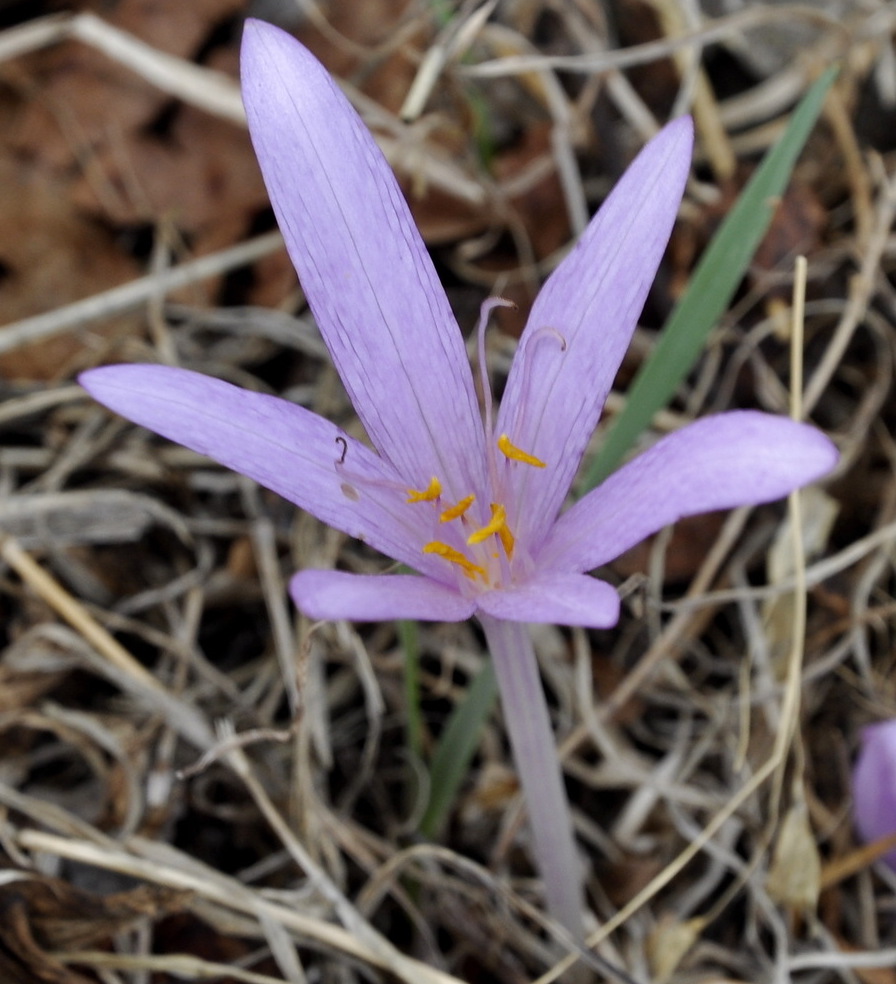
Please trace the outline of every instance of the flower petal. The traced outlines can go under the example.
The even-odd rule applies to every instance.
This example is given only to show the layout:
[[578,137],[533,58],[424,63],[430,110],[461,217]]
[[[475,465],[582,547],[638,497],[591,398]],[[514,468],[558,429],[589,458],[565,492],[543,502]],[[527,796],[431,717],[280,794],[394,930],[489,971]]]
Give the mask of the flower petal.
[[[887,720],[866,727],[862,733],[862,746],[853,771],[854,814],[857,828],[864,842],[871,842],[896,832],[896,720]],[[884,855],[884,861],[896,871],[896,848]]]
[[424,486],[436,475],[456,499],[481,486],[484,469],[482,425],[463,339],[397,182],[365,126],[320,63],[295,39],[271,25],[251,20],[246,23],[241,56],[243,93],[252,139],[279,224],[310,305],[335,364],[374,445],[411,484]]
[[786,418],[753,411],[734,411],[701,419],[664,438],[624,466],[565,513],[555,525],[536,560],[537,565],[562,570],[587,571],[608,562],[653,533],[687,515],[773,501],[831,471],[839,456],[832,442],[815,428]]
[[539,574],[525,584],[484,593],[477,599],[478,607],[489,616],[509,621],[585,626],[595,628],[606,628],[614,626],[618,620],[620,607],[619,596],[612,586],[589,575],[560,572]]
[[[157,365],[124,365],[103,367],[83,373],[78,380],[96,400],[129,419],[252,478],[336,528],[417,569],[440,571],[439,562],[420,553],[420,546],[428,537],[428,529],[417,529],[418,515],[406,506],[397,475],[369,449],[320,416],[288,401],[243,389],[191,371]],[[342,457],[345,466],[336,467]]]
[[514,517],[516,534],[534,545],[553,520],[567,493],[631,337],[671,233],[689,171],[694,130],[688,117],[669,123],[639,154],[612,191],[574,248],[544,285],[534,304],[511,370],[498,419],[498,433],[507,433],[513,443],[548,464],[543,470],[510,466],[516,502],[525,502],[525,514]]
[[400,618],[439,621],[461,621],[471,617],[475,607],[474,602],[463,597],[455,590],[428,578],[411,575],[361,575],[338,571],[309,569],[297,573],[290,581],[290,592],[297,607],[307,616],[316,620],[332,620],[377,621]]

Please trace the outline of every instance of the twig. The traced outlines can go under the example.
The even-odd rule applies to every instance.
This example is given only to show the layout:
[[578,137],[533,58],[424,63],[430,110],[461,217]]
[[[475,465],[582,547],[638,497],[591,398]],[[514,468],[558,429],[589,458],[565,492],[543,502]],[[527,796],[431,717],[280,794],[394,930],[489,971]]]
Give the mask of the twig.
[[143,41],[88,12],[72,15],[52,15],[6,31],[0,37],[0,63],[67,40],[77,40],[89,45],[143,78],[162,91],[219,117],[245,126],[245,114],[237,82],[225,74],[158,50]]
[[229,248],[182,264],[153,275],[148,275],[45,313],[24,319],[0,328],[0,354],[71,330],[92,322],[117,315],[135,308],[162,294],[171,292],[250,264],[263,257],[275,252],[282,247],[283,241],[279,232],[272,232]]
[[[258,919],[260,913],[265,913],[297,937],[341,952],[371,966],[390,971],[408,984],[464,984],[458,978],[409,958],[402,957],[399,966],[384,960],[383,954],[373,950],[352,933],[325,921],[307,916],[294,908],[271,901],[237,881],[185,858],[185,869],[175,868],[156,857],[144,858],[128,851],[125,846],[98,845],[82,840],[27,829],[17,832],[16,841],[24,850],[37,851],[111,871],[116,871],[152,883],[187,889],[220,906]],[[151,843],[134,837],[129,841],[130,847],[153,847]],[[179,852],[169,848],[165,853],[172,858],[179,857]]]
[[117,682],[149,699],[151,704],[163,709],[176,730],[199,747],[207,748],[214,740],[204,721],[193,708],[175,698],[119,643],[91,616],[81,603],[68,592],[9,536],[0,534],[0,557],[55,611],[84,637],[109,663],[114,670]]

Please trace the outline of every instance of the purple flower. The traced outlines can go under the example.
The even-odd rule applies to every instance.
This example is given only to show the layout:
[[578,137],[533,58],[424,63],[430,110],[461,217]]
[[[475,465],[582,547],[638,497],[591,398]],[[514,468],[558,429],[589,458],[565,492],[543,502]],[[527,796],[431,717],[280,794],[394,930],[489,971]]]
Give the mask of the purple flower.
[[[871,842],[896,833],[896,719],[869,725],[864,728],[861,737],[861,747],[853,772],[854,817],[857,829],[863,841]],[[884,861],[896,871],[896,847],[884,855]]]
[[295,39],[262,22],[247,23],[242,54],[243,92],[253,141],[284,238],[317,322],[374,450],[300,406],[180,369],[158,366],[113,366],[85,372],[80,381],[96,399],[123,415],[257,480],[326,522],[418,571],[420,575],[365,576],[336,571],[302,570],[290,585],[297,606],[312,618],[463,620],[477,613],[497,619],[607,627],[616,623],[620,604],[614,588],[587,573],[683,515],[773,500],[829,471],[836,459],[835,447],[818,431],[783,418],[746,410],[703,419],[660,441],[558,517],[668,241],[689,169],[693,127],[686,117],[669,124],[638,156],[573,249],[543,287],[532,309],[494,424],[488,396],[483,424],[464,341],[394,176],[362,122],[320,64]]
[[320,64],[294,39],[270,25],[249,21],[242,50],[243,92],[251,134],[279,224],[313,314],[374,449],[300,406],[180,369],[160,366],[112,366],[85,372],[80,381],[97,400],[129,418],[249,476],[328,523],[419,572],[415,575],[363,576],[340,571],[302,570],[290,583],[297,606],[311,618],[461,620],[477,614],[491,651],[550,911],[569,931],[582,939],[582,878],[549,719],[530,637],[522,621],[610,627],[619,619],[617,591],[587,573],[683,515],[773,500],[829,471],[837,459],[835,448],[820,432],[782,417],[747,411],[703,419],[663,439],[566,511],[561,510],[669,239],[690,167],[693,128],[688,118],[670,123],[637,157],[575,246],[543,287],[531,311],[495,420],[483,360],[483,333],[493,301],[485,303],[478,336],[485,408],[481,414],[463,338],[394,176],[364,125]]

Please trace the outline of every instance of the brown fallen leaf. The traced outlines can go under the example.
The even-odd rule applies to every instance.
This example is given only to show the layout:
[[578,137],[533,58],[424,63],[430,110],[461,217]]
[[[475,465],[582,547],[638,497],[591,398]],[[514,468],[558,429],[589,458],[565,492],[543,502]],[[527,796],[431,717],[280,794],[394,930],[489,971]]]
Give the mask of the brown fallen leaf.
[[[812,188],[808,184],[793,180],[789,185],[776,210],[770,227],[755,253],[751,266],[755,276],[760,272],[772,271],[792,264],[795,254],[812,254],[819,246],[821,234],[827,222],[827,211]],[[789,286],[783,292],[785,297],[789,295]]]
[[66,967],[52,956],[53,950],[70,951],[99,946],[131,926],[135,920],[146,917],[154,919],[182,909],[192,893],[158,886],[140,886],[128,891],[102,896],[81,890],[61,880],[23,872],[5,880],[0,886],[0,978],[6,984],[93,984],[92,980]]
[[[151,125],[171,98],[95,48],[74,40],[32,53],[5,68],[16,79],[19,89],[30,94],[12,133],[6,133],[12,145],[35,164],[62,172],[78,166],[99,149],[116,145],[122,136]],[[95,12],[110,24],[165,53],[189,59],[197,54],[216,26],[245,7],[245,0],[195,0],[187,5],[177,0],[123,0],[114,4],[94,3]]]
[[[0,323],[7,323],[62,306],[139,276],[140,268],[124,251],[114,234],[77,210],[70,201],[65,180],[32,167],[20,159],[0,154],[0,226],[4,231],[0,254]],[[71,360],[84,351],[84,338],[78,332],[17,348],[0,356],[0,375],[10,378],[51,381],[72,371]],[[113,334],[119,337],[138,333],[137,320],[133,315],[90,327],[92,338]]]
[[[268,198],[246,130],[187,105],[170,107],[170,117],[163,129],[137,129],[122,135],[120,140],[96,150],[90,171],[85,170],[72,182],[71,195],[73,203],[115,225],[136,226],[157,222],[161,216],[174,225],[180,234],[190,241],[192,254],[198,255],[231,245],[244,236],[254,216],[268,206]],[[217,52],[206,65],[236,78],[238,54],[235,45]]]
[[67,671],[27,672],[0,664],[0,714],[5,714],[24,707],[33,706],[47,693],[53,690],[67,675]]
[[[664,561],[665,567],[664,571],[666,583],[681,584],[693,578],[706,558],[722,527],[725,517],[724,513],[711,513],[692,517],[685,517],[677,522],[666,549]],[[639,573],[648,574],[651,554],[656,537],[651,537],[628,551],[612,562],[613,569],[623,577],[627,578]]]
[[820,889],[821,861],[805,802],[800,799],[786,813],[779,829],[772,862],[766,881],[766,888],[772,900],[784,907],[796,916],[809,917],[816,911]]
[[706,925],[706,920],[701,917],[682,920],[674,913],[666,912],[647,936],[646,948],[651,967],[653,978],[656,984],[661,984],[671,978],[688,952],[699,939]]
[[[182,104],[97,50],[78,42],[67,42],[3,64],[8,97],[0,103],[0,221],[5,233],[0,251],[0,324],[49,311],[141,276],[147,230],[164,229],[175,253],[185,244],[193,258],[242,241],[269,204],[246,129]],[[237,78],[238,30],[215,35],[216,29],[245,7],[245,0],[202,0],[194,4],[124,0],[98,12],[105,20],[165,54],[199,58],[205,67]],[[116,357],[100,340],[111,328],[91,329],[21,348],[0,358],[0,374],[15,378],[47,380],[74,373],[87,362]],[[195,305],[218,300],[219,277],[172,296]],[[143,318],[133,315],[115,320],[115,331],[124,338],[138,335]],[[277,302],[282,302],[292,285],[283,277]]]

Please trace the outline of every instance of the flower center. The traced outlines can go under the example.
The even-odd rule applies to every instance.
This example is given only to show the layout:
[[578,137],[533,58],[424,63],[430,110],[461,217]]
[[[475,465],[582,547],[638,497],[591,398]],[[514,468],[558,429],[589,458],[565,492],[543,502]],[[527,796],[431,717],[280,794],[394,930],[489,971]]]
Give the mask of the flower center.
[[[488,519],[477,524],[471,521],[470,512],[476,501],[476,494],[469,494],[455,503],[445,502],[442,495],[442,485],[437,477],[433,477],[425,490],[407,489],[407,504],[430,504],[436,511],[438,523],[446,528],[443,536],[425,543],[421,552],[440,557],[455,567],[470,581],[482,587],[493,587],[510,580],[516,539],[508,523],[506,506],[500,502],[490,502]],[[496,442],[498,450],[510,461],[537,468],[547,467],[544,462],[514,445],[506,434],[502,434]]]
[[[335,463],[344,497],[356,502],[361,498],[359,488],[372,485],[389,493],[389,506],[407,517],[392,495],[404,493],[405,503],[415,510],[414,521],[406,524],[413,543],[422,543],[421,552],[439,558],[457,577],[457,586],[465,595],[522,582],[533,573],[532,538],[524,507],[532,482],[525,474],[526,468],[545,469],[546,462],[512,442],[506,432],[496,436],[490,380],[486,363],[485,334],[491,311],[500,306],[514,306],[502,298],[489,298],[482,304],[478,330],[478,366],[482,390],[486,464],[481,487],[463,489],[451,474],[431,477],[426,488],[408,488],[406,482],[421,478],[373,478],[352,473],[351,463],[346,461],[348,441],[340,436],[335,439],[340,452]],[[533,347],[548,339],[566,352],[566,339],[554,328],[547,326],[529,332],[523,350],[523,380],[518,411],[508,429],[519,435],[527,435],[526,404],[532,376],[531,359]]]

